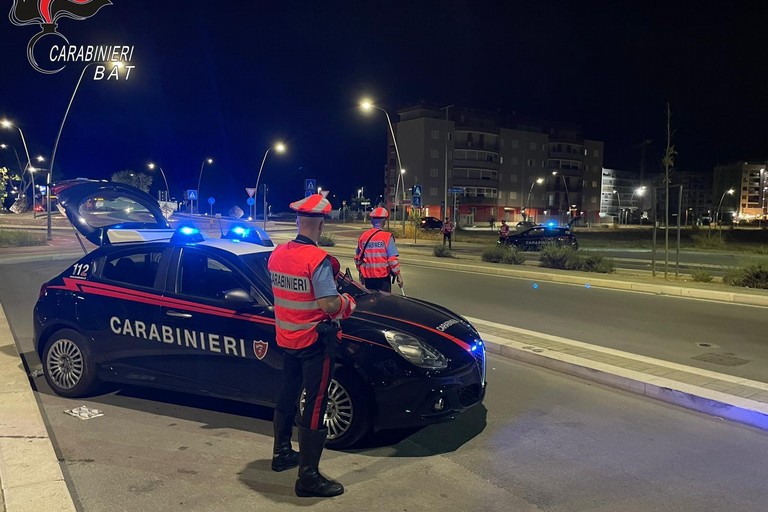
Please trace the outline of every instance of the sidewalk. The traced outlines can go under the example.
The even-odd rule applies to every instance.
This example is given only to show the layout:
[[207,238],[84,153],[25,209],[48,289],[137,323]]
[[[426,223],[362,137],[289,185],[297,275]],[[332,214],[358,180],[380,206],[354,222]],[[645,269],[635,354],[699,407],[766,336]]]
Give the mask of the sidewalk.
[[[764,429],[768,427],[768,384],[549,335],[468,317],[480,333],[489,352],[650,397],[708,414]],[[76,507],[70,495],[28,377],[0,304],[0,459],[0,512],[75,511]],[[400,240],[397,245],[407,264],[573,284],[665,294],[709,300],[724,301],[768,307],[768,291],[728,289],[718,284],[655,280],[637,273],[604,275],[538,269],[530,266],[517,267],[480,262],[478,257],[467,256],[457,259],[432,257],[433,242]],[[73,260],[84,253],[73,236],[57,231],[48,246],[6,249],[0,247],[0,264],[27,261],[56,260]],[[337,237],[337,246],[325,249],[341,258],[352,258],[356,240]],[[273,238],[279,243],[293,238],[295,230],[273,232]]]

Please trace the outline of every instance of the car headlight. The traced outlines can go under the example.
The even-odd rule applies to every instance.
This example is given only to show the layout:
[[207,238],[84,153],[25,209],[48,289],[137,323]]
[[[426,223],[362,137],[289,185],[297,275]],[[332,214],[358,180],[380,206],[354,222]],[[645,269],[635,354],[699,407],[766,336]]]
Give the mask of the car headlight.
[[414,365],[424,368],[435,369],[442,369],[447,367],[447,361],[444,355],[434,348],[423,343],[417,339],[409,335],[394,331],[385,331],[385,337],[387,341],[395,350],[399,354]]

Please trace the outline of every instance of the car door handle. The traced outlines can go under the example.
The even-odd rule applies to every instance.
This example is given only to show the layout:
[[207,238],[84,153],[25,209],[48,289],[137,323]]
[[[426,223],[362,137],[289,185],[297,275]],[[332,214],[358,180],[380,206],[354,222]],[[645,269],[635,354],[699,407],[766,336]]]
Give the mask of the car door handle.
[[180,318],[192,318],[192,314],[186,313],[181,312],[172,310],[168,310],[167,312],[166,310],[166,315],[168,316]]

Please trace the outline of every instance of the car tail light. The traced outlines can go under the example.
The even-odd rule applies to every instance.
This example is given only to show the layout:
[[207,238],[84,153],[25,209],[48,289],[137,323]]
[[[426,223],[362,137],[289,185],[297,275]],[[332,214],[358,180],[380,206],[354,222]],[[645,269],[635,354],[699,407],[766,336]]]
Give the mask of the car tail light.
[[41,287],[39,293],[39,298],[43,297],[44,296],[46,292],[48,287],[48,283],[44,283]]

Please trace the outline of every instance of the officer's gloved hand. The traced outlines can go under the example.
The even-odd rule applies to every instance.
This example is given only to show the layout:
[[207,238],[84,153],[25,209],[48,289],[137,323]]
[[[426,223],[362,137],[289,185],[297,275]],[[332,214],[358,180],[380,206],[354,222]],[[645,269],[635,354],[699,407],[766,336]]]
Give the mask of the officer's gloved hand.
[[401,274],[397,274],[397,278],[396,278],[398,286],[401,288],[403,287],[403,280]]
[[347,318],[351,316],[356,307],[356,303],[353,297],[346,293],[342,293],[339,297],[341,301],[341,306],[339,310],[334,314],[330,315],[332,320],[342,320]]

